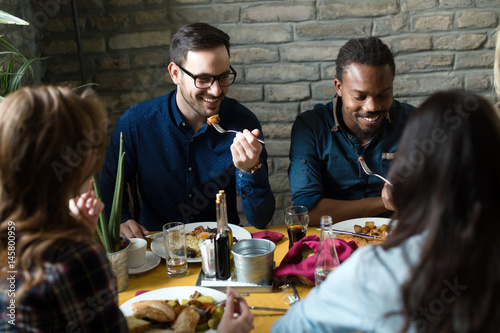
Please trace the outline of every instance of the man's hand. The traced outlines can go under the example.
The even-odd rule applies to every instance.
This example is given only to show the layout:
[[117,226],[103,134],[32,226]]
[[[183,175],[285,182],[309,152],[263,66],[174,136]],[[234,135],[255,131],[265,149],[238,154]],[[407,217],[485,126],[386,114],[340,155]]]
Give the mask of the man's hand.
[[143,237],[150,234],[150,233],[147,229],[135,221],[135,220],[130,219],[120,225],[120,235],[121,237],[132,238],[145,238]]
[[86,192],[75,198],[70,199],[69,203],[69,207],[70,213],[75,219],[85,224],[86,226],[92,234],[95,232],[101,211],[104,209],[104,205],[100,199],[95,197],[95,192],[93,189],[93,182],[91,179],[90,183],[89,190]]
[[237,294],[232,288],[228,287],[226,293],[227,297],[225,306],[225,310],[217,329],[217,333],[245,333],[253,331],[254,325],[253,320],[254,318],[246,302],[243,298],[234,298]]
[[259,158],[263,148],[260,143],[257,139],[260,132],[258,129],[254,129],[251,133],[249,130],[245,129],[242,133],[237,133],[232,145],[230,147],[233,158],[233,162],[236,168],[241,171],[248,172],[254,167],[258,165],[260,162]]
[[385,206],[388,210],[396,211],[393,200],[392,193],[392,186],[386,183],[383,188],[381,196]]

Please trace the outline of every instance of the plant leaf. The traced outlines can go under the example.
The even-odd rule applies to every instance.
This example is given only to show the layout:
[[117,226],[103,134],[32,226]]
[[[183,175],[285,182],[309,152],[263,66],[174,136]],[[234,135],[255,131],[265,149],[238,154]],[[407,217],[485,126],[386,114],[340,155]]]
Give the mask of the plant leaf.
[[120,241],[120,233],[121,215],[123,192],[124,187],[123,176],[124,170],[123,166],[125,153],[123,151],[123,137],[121,132],[120,134],[120,141],[118,162],[116,179],[115,188],[109,222],[109,232],[111,235],[113,246],[116,250],[115,251],[119,249]]
[[5,24],[10,24],[25,25],[29,25],[29,22],[23,20],[17,17],[5,12],[0,10],[0,23]]

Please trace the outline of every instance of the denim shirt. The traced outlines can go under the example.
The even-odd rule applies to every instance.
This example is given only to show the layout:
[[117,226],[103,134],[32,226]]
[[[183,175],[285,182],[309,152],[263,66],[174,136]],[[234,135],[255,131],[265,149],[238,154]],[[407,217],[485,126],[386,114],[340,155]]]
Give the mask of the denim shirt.
[[[216,221],[215,195],[221,190],[225,191],[227,199],[228,223],[239,224],[237,207],[237,190],[240,194],[243,211],[249,223],[258,228],[264,228],[273,217],[275,205],[275,199],[269,183],[267,164],[267,153],[264,146],[260,156],[263,167],[252,174],[238,171],[233,164],[230,147],[234,139],[234,134],[220,134],[211,126],[206,125],[196,133],[184,121],[176,104],[176,89],[166,95],[142,102],[133,106],[118,119],[107,153],[104,167],[100,179],[101,190],[106,212],[110,212],[116,177],[120,133],[123,133],[124,167],[124,175],[125,183],[132,181],[137,174],[138,185],[142,200],[140,223],[151,231],[161,230],[164,223],[174,221],[189,222]],[[226,97],[221,104],[220,113],[220,124],[223,128],[237,130],[261,128],[258,118],[248,109],[233,99]],[[122,215],[122,223],[130,218],[127,199],[124,195]],[[259,138],[263,139],[262,130]]]
[[315,105],[313,109],[299,115],[293,125],[291,134],[290,163],[288,174],[294,204],[306,206],[310,211],[323,198],[342,200],[356,200],[369,197],[379,197],[384,183],[377,177],[370,177],[364,173],[358,161],[358,157],[363,156],[372,171],[382,175],[386,175],[398,145],[405,124],[415,108],[408,104],[401,103],[395,100],[377,132],[366,146],[362,146],[355,135],[340,121],[342,106],[341,97],[336,96],[331,103]]

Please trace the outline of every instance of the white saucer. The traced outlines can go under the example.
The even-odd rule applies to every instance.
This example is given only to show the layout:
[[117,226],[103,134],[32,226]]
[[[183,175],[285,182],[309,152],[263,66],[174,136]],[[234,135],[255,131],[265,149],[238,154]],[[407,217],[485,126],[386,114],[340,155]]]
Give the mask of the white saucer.
[[145,272],[157,267],[161,260],[161,258],[154,253],[150,251],[146,251],[145,263],[141,266],[134,268],[129,268],[128,273],[131,274],[137,274]]

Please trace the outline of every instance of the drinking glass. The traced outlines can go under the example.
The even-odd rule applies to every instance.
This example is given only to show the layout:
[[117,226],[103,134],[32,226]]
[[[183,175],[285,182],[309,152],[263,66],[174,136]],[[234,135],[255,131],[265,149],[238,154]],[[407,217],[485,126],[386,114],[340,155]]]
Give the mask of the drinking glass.
[[290,206],[285,209],[285,222],[289,239],[289,248],[291,248],[296,241],[298,241],[306,236],[307,229],[309,221],[308,210],[305,206],[301,206],[293,205],[295,206]]
[[169,276],[175,278],[185,277],[188,273],[187,252],[185,234],[185,225],[181,222],[172,222],[164,224],[163,228],[164,250],[165,248],[167,271]]

